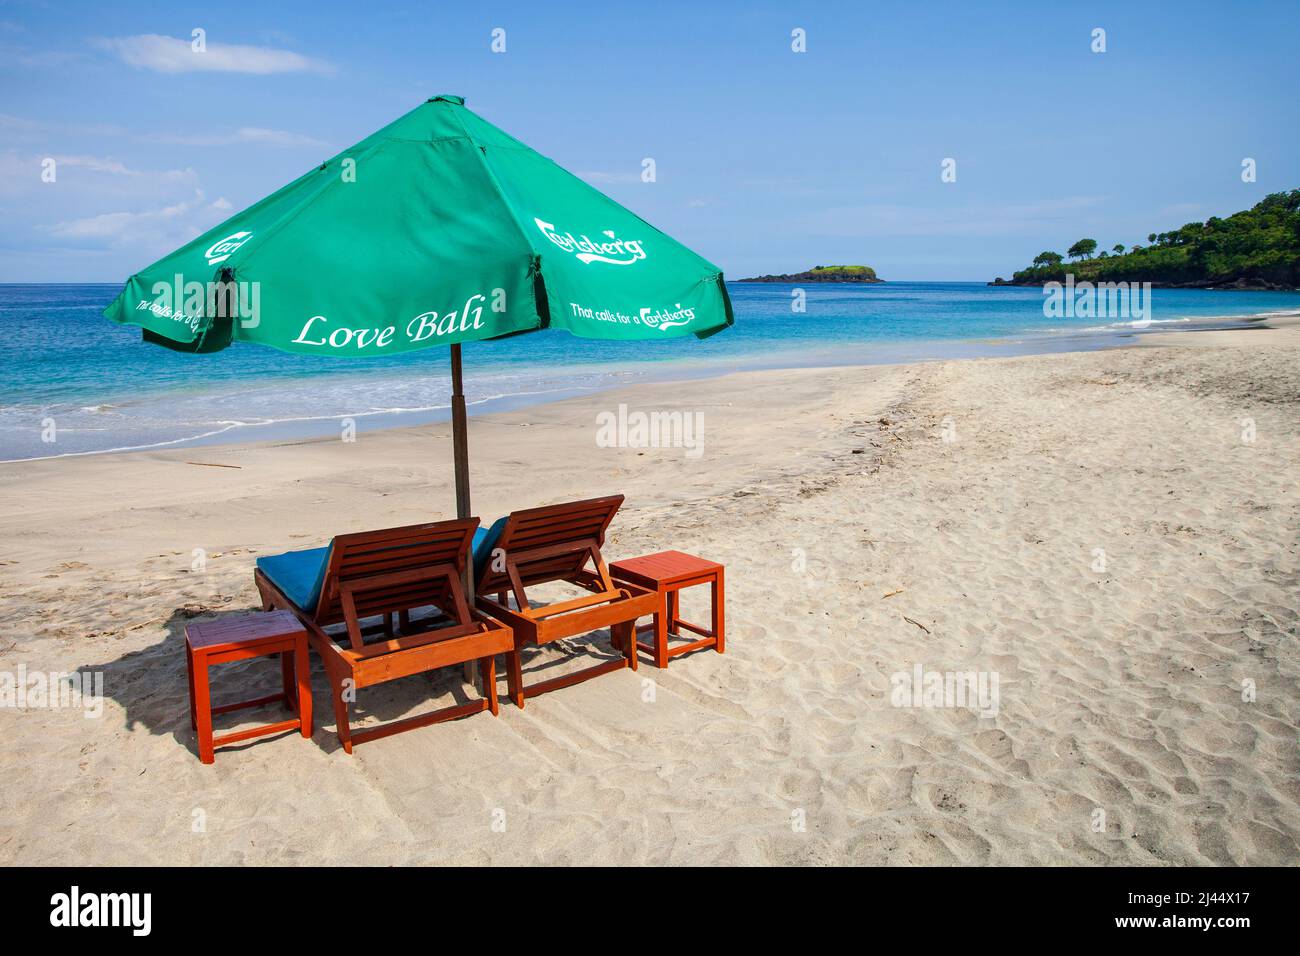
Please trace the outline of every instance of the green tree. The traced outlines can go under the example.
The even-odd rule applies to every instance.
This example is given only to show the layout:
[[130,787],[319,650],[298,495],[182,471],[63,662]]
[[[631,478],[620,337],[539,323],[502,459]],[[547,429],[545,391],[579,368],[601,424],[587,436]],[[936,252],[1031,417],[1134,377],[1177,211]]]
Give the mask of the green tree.
[[1113,247],[1112,251],[1117,255],[1122,255],[1125,251],[1125,245],[1117,243]]
[[[1084,260],[1070,267],[1083,279],[1096,282],[1122,280],[1174,284],[1201,282],[1229,284],[1242,280],[1267,287],[1300,288],[1300,188],[1287,192],[1271,194],[1251,208],[1223,218],[1211,217],[1202,223],[1192,222],[1170,231],[1148,234],[1149,245],[1113,246],[1113,253],[1098,254],[1094,240],[1080,240],[1068,249],[1068,258]],[[1033,267],[1014,274],[1012,282],[1033,284],[1060,277],[1060,254],[1044,252],[1034,259]]]
[[1084,238],[1080,240],[1071,246],[1067,251],[1069,258],[1081,258],[1090,259],[1098,246],[1096,240]]

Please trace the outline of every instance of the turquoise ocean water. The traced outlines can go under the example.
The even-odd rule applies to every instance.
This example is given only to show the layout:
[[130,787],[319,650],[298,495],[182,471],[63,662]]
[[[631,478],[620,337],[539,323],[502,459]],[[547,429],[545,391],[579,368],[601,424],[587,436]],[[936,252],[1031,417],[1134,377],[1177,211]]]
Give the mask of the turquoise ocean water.
[[[387,359],[349,360],[288,355],[257,346],[239,345],[209,356],[187,356],[141,342],[138,331],[114,326],[100,313],[121,288],[116,285],[0,285],[0,460],[220,442],[333,434],[344,417],[353,417],[360,429],[408,424],[447,418],[450,388],[446,348]],[[927,359],[1105,348],[1133,341],[1130,319],[1048,318],[1040,289],[995,287],[972,283],[891,282],[877,285],[809,285],[805,313],[792,312],[792,286],[777,284],[731,284],[736,327],[707,340],[617,343],[590,341],[551,331],[465,347],[467,398],[474,411],[498,410],[643,381],[703,376],[753,368],[882,364]],[[1240,324],[1244,317],[1300,310],[1300,294],[1154,290],[1151,331]],[[45,441],[53,420],[55,442]]]

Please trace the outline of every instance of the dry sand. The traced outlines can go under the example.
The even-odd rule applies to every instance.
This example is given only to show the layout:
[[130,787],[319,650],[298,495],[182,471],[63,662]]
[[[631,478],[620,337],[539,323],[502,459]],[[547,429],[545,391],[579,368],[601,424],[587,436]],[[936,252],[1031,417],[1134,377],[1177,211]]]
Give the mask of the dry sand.
[[[605,553],[612,559],[677,546],[728,565],[728,649],[613,674],[503,710],[362,745],[351,758],[338,747],[318,661],[315,740],[288,735],[218,752],[215,766],[199,764],[188,724],[182,645],[187,613],[223,614],[257,605],[251,570],[255,554],[323,544],[331,534],[446,517],[453,501],[446,426],[361,434],[358,441],[202,448],[0,465],[0,671],[102,671],[106,698],[98,719],[71,708],[0,708],[0,862],[25,864],[488,863],[1296,864],[1300,830],[1297,459],[1300,442],[1300,334],[1285,329],[1150,337],[1151,348],[881,368],[746,373],[713,380],[651,385],[471,421],[475,512],[489,520],[511,508],[621,491],[628,497]],[[703,412],[705,453],[595,447],[595,414],[618,406]],[[892,707],[891,674],[973,670],[998,677],[996,716],[972,707]],[[361,724],[466,695],[458,674],[446,671],[360,692]],[[217,695],[274,684],[274,664],[263,660],[218,674]],[[579,653],[581,643],[526,657],[526,669]],[[206,550],[207,570],[192,569],[194,548]]]

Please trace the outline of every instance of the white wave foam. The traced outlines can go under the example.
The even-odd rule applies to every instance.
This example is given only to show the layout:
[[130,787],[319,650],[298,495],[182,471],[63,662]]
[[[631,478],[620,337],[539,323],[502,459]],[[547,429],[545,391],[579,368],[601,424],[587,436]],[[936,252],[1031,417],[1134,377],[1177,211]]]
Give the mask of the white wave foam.
[[1107,325],[1085,327],[1075,331],[1090,332],[1100,332],[1124,329],[1139,329],[1162,324],[1175,324],[1193,322],[1191,318],[1184,317],[1173,319],[1137,319],[1128,321],[1114,322]]

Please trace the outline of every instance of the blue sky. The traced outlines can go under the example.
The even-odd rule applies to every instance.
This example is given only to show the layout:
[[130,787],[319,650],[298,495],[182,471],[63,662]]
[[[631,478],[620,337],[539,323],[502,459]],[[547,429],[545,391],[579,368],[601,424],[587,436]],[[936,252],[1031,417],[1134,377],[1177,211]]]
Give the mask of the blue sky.
[[[438,92],[462,93],[469,106],[739,277],[834,262],[869,263],[886,279],[985,280],[1026,265],[1035,253],[1090,235],[1104,247],[1250,206],[1269,192],[1300,187],[1299,3],[979,4],[613,3],[207,3],[0,3],[0,281],[118,281]],[[193,29],[206,30],[206,54],[189,52]],[[806,30],[807,53],[791,51],[793,29]],[[1092,53],[1092,30],[1106,30],[1106,53]],[[956,159],[956,182],[941,182],[943,159]],[[491,51],[493,28],[505,29],[506,53]],[[640,181],[645,157],[656,160],[656,182]],[[1257,163],[1257,182],[1242,183],[1241,162]],[[45,158],[56,159],[56,182],[41,182]]]

